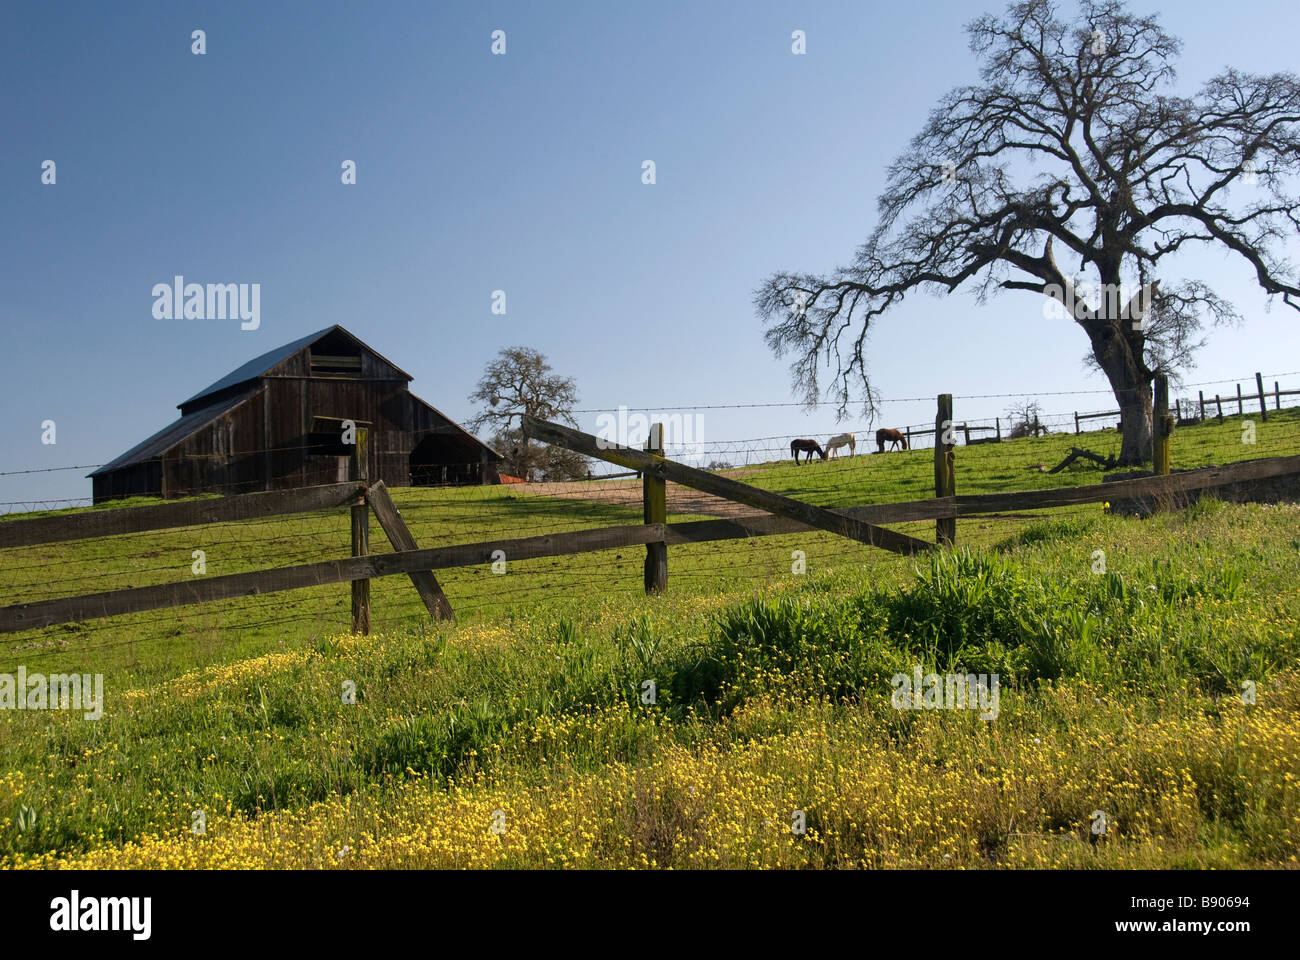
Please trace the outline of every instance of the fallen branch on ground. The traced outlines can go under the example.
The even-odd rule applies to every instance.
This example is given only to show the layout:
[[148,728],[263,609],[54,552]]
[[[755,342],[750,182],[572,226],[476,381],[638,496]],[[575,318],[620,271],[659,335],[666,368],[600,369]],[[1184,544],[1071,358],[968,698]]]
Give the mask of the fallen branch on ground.
[[1090,451],[1073,446],[1069,455],[1059,464],[1047,471],[1051,474],[1055,474],[1077,460],[1084,459],[1092,461],[1104,469],[1113,469],[1118,465],[1114,455],[1103,457]]

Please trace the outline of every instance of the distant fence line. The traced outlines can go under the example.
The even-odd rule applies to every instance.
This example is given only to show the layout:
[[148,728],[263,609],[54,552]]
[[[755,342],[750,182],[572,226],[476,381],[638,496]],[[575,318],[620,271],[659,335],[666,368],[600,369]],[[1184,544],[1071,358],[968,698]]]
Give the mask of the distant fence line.
[[[1265,391],[1262,374],[1256,372],[1256,390],[1255,394],[1243,394],[1241,384],[1236,384],[1237,415],[1244,415],[1244,404],[1248,401],[1258,402],[1261,420],[1267,421],[1267,396],[1272,395],[1274,399],[1274,410],[1281,410],[1281,397],[1300,395],[1300,389],[1281,390],[1279,381],[1274,381],[1272,392]],[[1080,421],[1121,416],[1120,410],[1081,414],[1074,411],[1075,434],[1080,434]],[[1175,400],[1175,413],[1180,424],[1192,420],[1191,411],[1182,411],[1180,400]],[[1203,421],[1206,417],[1206,406],[1207,402],[1204,391],[1198,391],[1198,419]],[[1222,422],[1224,397],[1216,393],[1209,402],[1215,405],[1217,418]],[[1234,397],[1228,396],[1227,400],[1230,404]]]
[[[1209,397],[1199,390],[1195,418],[1190,410],[1183,410],[1180,399],[1173,400],[1174,412],[1178,423],[1183,424],[1206,419],[1206,406],[1211,406],[1220,422],[1224,418],[1223,405],[1236,403],[1238,415],[1244,415],[1246,403],[1258,404],[1262,420],[1267,420],[1267,396],[1274,398],[1274,410],[1281,410],[1281,398],[1300,395],[1300,389],[1281,389],[1279,381],[1273,381],[1272,390],[1265,389],[1262,373],[1254,376],[1256,387],[1254,393],[1243,393],[1241,383],[1237,381],[1234,395],[1215,394]],[[1047,432],[1050,424],[1063,423],[1066,430],[1072,418],[1076,436],[1082,432],[1082,424],[1086,421],[1121,417],[1120,409],[1094,412],[1076,411],[1035,415],[1029,426],[1031,436]],[[953,428],[963,435],[964,446],[1001,442],[1003,438],[1000,416],[989,419],[967,419]],[[55,503],[72,506],[82,503],[90,504],[91,497],[65,497],[49,500],[0,501],[0,508],[15,507],[50,509]],[[60,467],[44,467],[0,472],[0,478],[6,477],[98,468],[104,464],[79,464]],[[1062,396],[1105,391],[1060,391],[1043,393],[969,395],[967,399]],[[800,403],[706,405],[665,409],[700,410],[760,407],[804,406]],[[909,448],[915,438],[934,436],[934,428],[918,424],[897,427],[908,439]],[[637,470],[593,475],[573,479],[600,480],[638,476]],[[775,437],[712,441],[702,444],[710,447],[769,439],[791,439],[784,435]],[[275,448],[271,450],[240,451],[241,454],[273,452],[290,448]],[[208,459],[214,455],[188,455],[183,459]],[[860,428],[864,442],[870,437],[870,428]],[[924,398],[897,398],[894,402],[915,402]],[[971,437],[972,433],[993,433],[992,437]],[[222,487],[225,492],[238,491],[238,485]],[[1014,425],[1008,417],[1008,430]],[[706,452],[694,456],[703,457],[710,455]],[[1214,383],[1231,383],[1227,380]]]

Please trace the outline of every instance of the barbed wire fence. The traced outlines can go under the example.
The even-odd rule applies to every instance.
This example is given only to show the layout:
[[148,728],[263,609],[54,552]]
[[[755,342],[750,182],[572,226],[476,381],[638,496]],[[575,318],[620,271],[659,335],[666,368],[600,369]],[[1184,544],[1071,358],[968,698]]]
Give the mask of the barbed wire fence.
[[[0,606],[166,583],[190,577],[258,570],[338,559],[349,555],[349,511],[328,510],[0,550]],[[344,584],[331,585],[64,624],[0,636],[0,664],[168,641],[217,649],[236,635],[263,651],[283,639],[339,634],[349,628],[350,598]],[[595,474],[596,479],[538,483],[405,487],[390,491],[420,549],[553,534],[642,522],[642,483],[635,473]],[[857,435],[855,450],[842,449],[795,465],[788,435],[667,444],[665,456],[822,507],[848,507],[921,500],[934,496],[933,422],[892,425],[912,438],[909,449],[877,453],[872,430],[836,429]],[[597,598],[641,595],[645,548],[634,546],[579,554],[458,567],[436,572],[460,619],[493,614],[526,615],[549,603],[589,607]],[[673,546],[671,582],[742,589],[850,566],[899,562],[896,556],[834,534],[815,531]],[[1061,434],[1074,434],[1075,410],[1038,414],[1046,435],[1008,444],[1010,430],[1000,417],[963,420],[957,424],[958,482],[964,492],[1008,491],[1064,485],[1072,475],[1100,479],[1095,466],[1049,474],[1061,452]],[[1300,418],[1287,411],[1264,422],[1247,407],[1240,415],[1234,412],[1208,417],[1198,430],[1174,431],[1172,442],[1174,468],[1185,469],[1222,461],[1222,450],[1240,445],[1243,460],[1300,453]],[[372,579],[375,631],[430,627],[429,613],[405,576]],[[760,517],[762,512],[669,482],[668,521]],[[964,543],[994,542],[1014,529],[1002,521],[1030,522],[1043,511],[985,515],[960,521]],[[92,507],[89,498],[0,501],[0,523],[53,511]],[[1080,443],[1103,457],[1119,452],[1119,433],[1104,427],[1080,432]],[[95,468],[95,465],[0,471],[0,492],[8,478]],[[919,538],[932,534],[931,522],[890,526]],[[392,550],[381,530],[373,529],[369,547],[375,554]],[[250,492],[261,484],[242,482],[213,491],[226,495]],[[1052,509],[1055,517],[1097,510],[1090,506]],[[967,435],[979,452],[976,460],[963,455]]]

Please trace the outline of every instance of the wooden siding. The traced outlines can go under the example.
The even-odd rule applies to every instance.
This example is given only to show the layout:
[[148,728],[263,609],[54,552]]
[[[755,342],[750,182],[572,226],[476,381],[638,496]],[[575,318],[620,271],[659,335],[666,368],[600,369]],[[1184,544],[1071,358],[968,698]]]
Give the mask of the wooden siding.
[[[303,348],[257,377],[260,388],[243,402],[194,431],[154,460],[124,467],[94,478],[94,502],[131,495],[184,496],[205,492],[232,494],[327,484],[346,479],[347,457],[321,451],[322,434],[312,432],[317,419],[363,423],[370,432],[368,475],[392,488],[421,483],[499,483],[492,454],[462,429],[410,394],[407,374],[366,348],[360,350],[360,371],[311,376],[311,346]],[[358,352],[345,336],[336,331],[316,342],[329,357]],[[230,388],[189,405],[192,413],[228,398]],[[412,477],[412,452],[417,450],[416,477]]]

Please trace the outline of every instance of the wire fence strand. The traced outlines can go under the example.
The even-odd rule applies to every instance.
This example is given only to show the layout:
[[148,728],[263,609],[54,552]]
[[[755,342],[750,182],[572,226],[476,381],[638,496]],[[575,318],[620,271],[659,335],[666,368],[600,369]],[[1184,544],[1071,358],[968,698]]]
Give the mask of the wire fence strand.
[[[350,555],[350,512],[345,508],[0,549],[0,607],[333,560]],[[82,657],[103,649],[124,656],[151,644],[274,645],[281,638],[345,633],[352,625],[349,584],[335,584],[84,621],[0,636],[0,660]],[[643,523],[643,483],[635,473],[601,479],[592,468],[592,479],[462,486],[390,487],[392,496],[419,548],[500,541]],[[719,474],[821,507],[838,508],[925,500],[934,497],[934,465],[932,425],[913,424],[911,449],[876,452],[875,437],[857,436],[854,447],[826,452],[794,461],[788,436],[713,440],[680,459],[709,462]],[[435,574],[461,620],[603,597],[628,597],[642,594],[645,549],[639,545],[574,555],[442,569]],[[1071,447],[1083,448],[1103,459],[1119,454],[1120,434],[1101,427],[1073,434],[1074,414],[1059,412],[1038,417],[1047,434],[1016,439],[998,418],[963,421],[954,432],[959,493],[992,493],[1096,483],[1102,474],[1095,463],[1058,466]],[[803,574],[903,562],[898,556],[820,530],[671,546],[668,583],[685,590],[759,588]],[[1300,409],[1271,409],[1268,421],[1246,410],[1173,432],[1172,459],[1176,469],[1300,453]],[[406,575],[372,580],[373,626],[376,630],[430,627],[430,616]],[[1102,508],[1092,503],[1084,507],[1015,511],[958,521],[958,544],[992,546],[1038,520],[1088,514]],[[669,523],[768,516],[759,510],[670,482],[666,485]],[[0,502],[0,525],[42,513],[75,516],[91,507],[87,500]],[[891,529],[933,541],[934,522],[891,525]],[[380,554],[394,549],[372,516],[370,550]]]

